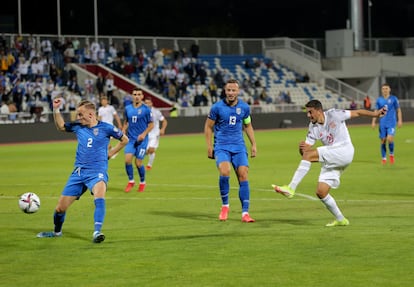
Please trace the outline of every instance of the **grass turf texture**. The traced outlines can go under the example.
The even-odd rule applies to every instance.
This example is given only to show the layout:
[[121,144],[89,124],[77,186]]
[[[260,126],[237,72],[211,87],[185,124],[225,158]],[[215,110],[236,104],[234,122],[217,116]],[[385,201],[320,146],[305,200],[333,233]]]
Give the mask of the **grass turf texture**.
[[[127,182],[122,154],[110,162],[106,220],[103,229],[107,239],[101,244],[91,244],[93,225],[93,201],[88,192],[68,210],[62,238],[36,238],[37,232],[53,230],[52,214],[61,190],[72,168],[76,143],[70,142],[13,145],[0,146],[1,170],[0,195],[0,286],[261,286],[411,286],[414,281],[413,240],[414,236],[413,217],[414,203],[412,177],[414,173],[414,124],[406,124],[396,135],[396,164],[381,166],[378,133],[369,126],[349,126],[356,150],[353,164],[343,174],[340,188],[331,192],[352,225],[345,227],[326,228],[325,224],[334,219],[314,195],[319,169],[319,163],[313,164],[310,172],[299,186],[295,198],[290,200],[272,192],[271,183],[284,184],[289,182],[300,160],[297,143],[305,137],[306,129],[288,130],[256,131],[258,157],[250,160],[251,216],[256,219],[256,223],[242,224],[235,175],[231,175],[231,209],[228,222],[219,222],[218,217],[220,206],[217,172],[214,161],[207,158],[203,135],[163,136],[152,171],[147,172],[147,187],[143,194],[134,190],[127,194],[123,190]],[[40,196],[42,206],[37,213],[28,215],[20,211],[17,203],[19,195],[30,190]]]

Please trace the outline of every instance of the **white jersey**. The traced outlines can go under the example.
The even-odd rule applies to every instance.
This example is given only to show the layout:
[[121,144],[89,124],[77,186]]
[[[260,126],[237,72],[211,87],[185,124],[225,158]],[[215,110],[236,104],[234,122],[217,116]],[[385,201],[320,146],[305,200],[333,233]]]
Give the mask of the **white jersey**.
[[114,119],[114,115],[118,113],[116,112],[115,108],[112,105],[108,105],[105,107],[101,106],[98,110],[98,115],[101,119],[101,121],[108,123],[113,125]]
[[340,184],[340,176],[347,166],[352,162],[354,154],[354,149],[345,121],[351,118],[351,112],[348,110],[331,109],[324,112],[325,120],[324,124],[312,123],[309,124],[309,130],[306,139],[306,143],[313,145],[319,139],[324,145],[317,148],[321,165],[321,170],[318,181],[326,183],[332,188],[338,188]]
[[352,144],[350,136],[345,121],[351,118],[351,114],[349,110],[330,109],[324,112],[325,120],[324,124],[312,123],[309,124],[309,130],[306,139],[307,144],[314,145],[317,140],[321,140],[322,144],[326,146],[334,146],[348,144]]
[[154,126],[152,130],[150,131],[149,136],[150,137],[156,137],[160,135],[160,121],[164,121],[165,118],[164,117],[162,113],[157,109],[153,107],[151,109]]

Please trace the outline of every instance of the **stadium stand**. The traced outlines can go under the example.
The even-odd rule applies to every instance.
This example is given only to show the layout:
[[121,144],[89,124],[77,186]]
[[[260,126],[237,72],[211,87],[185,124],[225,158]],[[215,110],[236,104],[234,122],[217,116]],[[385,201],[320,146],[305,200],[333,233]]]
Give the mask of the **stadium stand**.
[[[296,112],[310,99],[317,98],[327,107],[349,108],[352,99],[361,99],[361,93],[333,78],[324,77],[322,81],[314,75],[307,76],[307,71],[314,71],[321,59],[319,53],[291,39],[286,38],[257,40],[248,39],[242,47],[241,40],[229,41],[225,40],[200,40],[206,42],[201,51],[214,50],[220,41],[224,42],[217,53],[199,53],[196,59],[180,47],[192,44],[194,39],[168,39],[158,42],[159,47],[167,47],[149,51],[148,47],[156,47],[157,39],[122,39],[123,45],[119,45],[120,39],[113,37],[90,41],[86,38],[73,38],[51,39],[52,51],[43,50],[42,45],[49,37],[29,35],[8,35],[7,42],[2,40],[0,49],[10,61],[7,69],[2,71],[0,96],[4,102],[15,102],[17,109],[7,116],[1,114],[0,123],[44,122],[48,120],[51,98],[63,94],[68,101],[62,109],[70,114],[77,101],[82,98],[87,98],[99,103],[95,83],[98,73],[110,74],[114,75],[117,92],[114,99],[119,97],[117,106],[122,110],[124,97],[134,85],[141,85],[145,90],[146,94],[157,99],[167,115],[172,106],[179,109],[179,116],[188,116],[203,115],[207,113],[210,105],[220,97],[223,82],[230,77],[238,79],[243,87],[241,97],[253,106],[253,113]],[[310,59],[311,65],[309,70],[299,69],[301,65],[286,57],[287,53],[294,53],[299,61]],[[130,43],[130,53],[124,55],[123,47],[125,43]],[[254,45],[264,53],[254,53],[244,50],[251,50]],[[222,51],[234,47],[236,53]],[[98,51],[95,55],[91,49],[92,45]],[[262,48],[267,46],[267,52]],[[72,51],[73,46],[78,47]]]

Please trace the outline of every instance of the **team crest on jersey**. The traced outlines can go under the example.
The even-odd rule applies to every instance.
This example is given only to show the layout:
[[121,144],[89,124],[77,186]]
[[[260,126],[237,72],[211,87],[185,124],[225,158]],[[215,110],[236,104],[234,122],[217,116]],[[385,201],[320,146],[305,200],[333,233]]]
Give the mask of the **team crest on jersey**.
[[118,128],[114,126],[113,130],[114,132],[118,132]]
[[96,128],[94,130],[93,128],[93,133],[96,137],[99,133],[99,130],[100,129]]
[[139,116],[142,112],[142,111],[141,109],[137,111],[137,112]]
[[241,108],[236,108],[236,114],[240,115],[241,113]]

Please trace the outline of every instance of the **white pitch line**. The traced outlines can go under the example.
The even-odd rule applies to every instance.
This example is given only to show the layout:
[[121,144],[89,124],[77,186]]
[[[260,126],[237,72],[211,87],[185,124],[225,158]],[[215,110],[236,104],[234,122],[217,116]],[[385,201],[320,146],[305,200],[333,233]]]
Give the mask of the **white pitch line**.
[[[161,200],[165,201],[180,200],[217,200],[216,198],[200,197],[145,197],[141,195],[138,197],[132,197],[127,195],[123,196],[118,196],[114,197],[114,192],[110,190],[113,188],[110,186],[106,198],[116,200]],[[269,198],[254,198],[255,201],[269,200],[273,201],[292,200],[302,200],[297,197],[299,197],[307,200],[316,201],[320,200],[316,196],[312,196],[307,194],[295,193],[295,198],[291,199],[287,199],[280,195],[276,194],[276,192],[271,188],[267,189],[257,188],[255,189],[251,189],[251,193],[260,192],[270,192],[275,194],[275,197]],[[156,187],[170,187],[188,189],[194,188],[195,189],[215,189],[219,188],[215,185],[200,185],[178,184],[158,184],[147,184],[147,186]],[[344,202],[346,201],[351,202],[367,202],[390,203],[414,203],[414,200],[386,200],[370,199],[362,200],[346,199],[337,200],[335,201]],[[44,183],[37,186],[47,186],[54,185],[62,187],[64,186],[60,183]],[[9,199],[18,198],[18,195],[14,196],[0,195],[0,199]],[[44,198],[55,198],[60,196],[60,189],[56,192],[56,196],[49,196]],[[28,187],[32,185],[26,184],[14,184],[19,186]],[[232,186],[229,190],[238,190],[238,186]],[[0,187],[9,185],[0,184]]]

